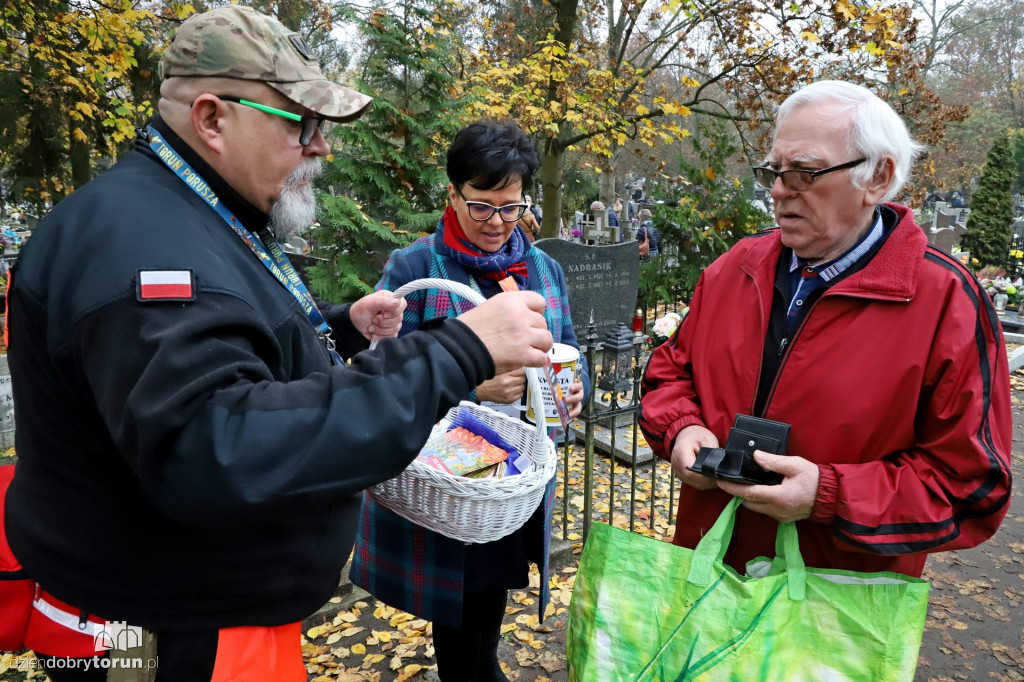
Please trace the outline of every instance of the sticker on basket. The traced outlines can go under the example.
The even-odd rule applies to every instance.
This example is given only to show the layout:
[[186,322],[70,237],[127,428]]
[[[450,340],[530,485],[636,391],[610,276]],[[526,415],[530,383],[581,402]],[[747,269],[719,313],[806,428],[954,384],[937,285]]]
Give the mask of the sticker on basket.
[[545,357],[543,376],[553,397],[554,404],[563,429],[568,429],[569,421],[569,417],[561,387],[556,377],[550,355]]
[[[517,473],[523,473],[531,466],[532,462],[528,456],[524,455],[520,455],[513,461],[509,463],[510,468],[509,475],[513,475]],[[514,468],[514,472],[510,470]]]
[[518,291],[520,290],[513,277],[509,276],[499,281],[499,285],[502,290],[506,292],[514,291]]

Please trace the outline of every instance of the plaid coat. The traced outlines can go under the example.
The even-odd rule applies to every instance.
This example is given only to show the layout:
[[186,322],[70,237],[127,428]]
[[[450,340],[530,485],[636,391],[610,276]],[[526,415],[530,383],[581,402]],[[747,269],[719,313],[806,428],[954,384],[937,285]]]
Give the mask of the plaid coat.
[[[464,570],[466,545],[416,525],[376,503],[367,494],[364,499],[350,573],[353,582],[387,604],[453,628],[460,627],[463,593],[468,580]],[[476,280],[464,267],[439,253],[435,245],[440,233],[421,238],[408,247],[394,252],[386,265],[377,289],[395,290],[409,281],[425,278],[441,278],[463,283],[482,293]],[[558,264],[541,250],[528,246],[525,255],[530,289],[543,295],[547,301],[545,317],[555,342],[578,346],[570,316],[563,272]],[[537,564],[541,574],[540,612],[542,617],[549,598],[547,573],[555,484],[554,478],[548,485],[542,506],[518,533],[526,533],[519,546],[525,547],[527,559]],[[426,320],[444,316],[454,317],[472,308],[472,304],[441,290],[421,290],[409,294],[400,336],[415,330]],[[581,373],[588,394],[588,373],[581,355]],[[500,562],[506,557],[496,556],[493,561]]]

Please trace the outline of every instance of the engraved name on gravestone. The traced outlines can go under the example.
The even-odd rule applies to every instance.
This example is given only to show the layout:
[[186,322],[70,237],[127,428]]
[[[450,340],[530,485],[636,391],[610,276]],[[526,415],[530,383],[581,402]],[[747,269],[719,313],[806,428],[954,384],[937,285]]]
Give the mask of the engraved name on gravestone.
[[543,250],[561,265],[565,276],[574,329],[579,343],[585,346],[588,323],[592,313],[596,327],[599,343],[616,323],[630,324],[636,306],[639,277],[639,258],[636,242],[597,246],[589,246],[556,239],[541,239],[533,245]]

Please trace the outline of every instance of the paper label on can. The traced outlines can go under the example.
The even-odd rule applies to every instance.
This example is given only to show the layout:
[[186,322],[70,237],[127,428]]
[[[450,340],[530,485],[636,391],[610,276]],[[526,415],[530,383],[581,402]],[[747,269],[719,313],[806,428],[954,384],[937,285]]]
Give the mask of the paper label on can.
[[[562,408],[565,413],[563,420],[558,409],[549,381],[540,381],[541,394],[545,407],[545,420],[547,425],[552,426],[561,424],[564,428],[568,428],[568,411],[564,404],[564,396],[569,394],[570,387],[577,379],[576,373],[578,368],[578,351],[570,346],[562,344],[556,344],[556,348],[551,353],[559,352],[559,357],[575,354],[575,358],[567,361],[551,362],[551,382],[557,384],[563,397]],[[527,420],[536,423],[533,407],[532,397],[528,396]]]

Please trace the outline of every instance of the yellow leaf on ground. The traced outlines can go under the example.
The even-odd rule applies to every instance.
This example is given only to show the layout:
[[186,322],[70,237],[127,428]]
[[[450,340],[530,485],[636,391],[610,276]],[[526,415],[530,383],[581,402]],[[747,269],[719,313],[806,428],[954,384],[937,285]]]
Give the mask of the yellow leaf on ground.
[[408,622],[413,620],[416,617],[411,614],[403,612],[396,615],[390,619],[389,624],[392,628],[397,628]]
[[529,649],[518,649],[515,654],[517,662],[520,667],[529,667],[535,665],[535,655]]
[[350,649],[353,654],[361,655],[366,653],[365,645],[361,643],[358,643],[351,646]]

